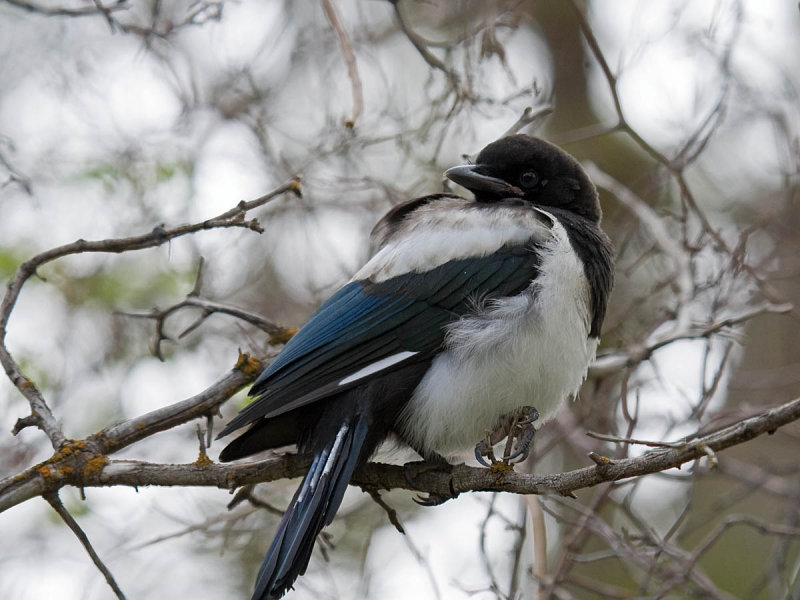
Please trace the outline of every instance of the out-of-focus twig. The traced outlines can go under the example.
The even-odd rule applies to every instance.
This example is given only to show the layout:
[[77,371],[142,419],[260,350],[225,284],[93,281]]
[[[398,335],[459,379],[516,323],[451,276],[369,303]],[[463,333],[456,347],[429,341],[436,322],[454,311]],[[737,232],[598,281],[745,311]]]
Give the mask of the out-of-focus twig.
[[526,107],[520,117],[501,137],[506,137],[517,133],[530,124],[543,117],[552,113],[554,109],[550,104],[538,107],[535,111],[532,107]]
[[345,123],[348,128],[352,129],[355,125],[363,109],[363,92],[362,85],[357,66],[356,59],[351,40],[340,19],[332,0],[322,0],[323,9],[330,24],[337,36],[344,55],[352,90],[353,102],[353,109],[351,117]]
[[162,343],[166,341],[173,341],[172,337],[166,333],[166,322],[169,317],[186,308],[192,308],[201,309],[201,314],[189,325],[177,335],[177,339],[181,339],[198,328],[204,321],[214,314],[225,314],[247,322],[257,327],[269,335],[269,344],[283,344],[294,335],[297,329],[280,326],[261,315],[234,305],[213,301],[200,296],[204,261],[201,259],[194,287],[184,300],[165,309],[154,308],[146,312],[120,311],[115,314],[133,318],[154,320],[155,324],[155,331],[153,343],[153,352],[156,357],[163,361]]
[[393,5],[396,18],[400,28],[423,59],[428,65],[445,74],[453,89],[459,90],[460,86],[460,79],[457,73],[451,69],[428,49],[427,41],[416,33],[406,22],[400,10],[398,0],[388,0]]
[[5,0],[6,3],[29,12],[49,16],[76,17],[93,16],[100,15],[107,16],[108,13],[115,11],[124,10],[128,8],[127,3],[123,0],[108,6],[103,5],[99,0],[94,1],[95,7],[88,6],[71,8],[60,6],[47,6],[27,0]]

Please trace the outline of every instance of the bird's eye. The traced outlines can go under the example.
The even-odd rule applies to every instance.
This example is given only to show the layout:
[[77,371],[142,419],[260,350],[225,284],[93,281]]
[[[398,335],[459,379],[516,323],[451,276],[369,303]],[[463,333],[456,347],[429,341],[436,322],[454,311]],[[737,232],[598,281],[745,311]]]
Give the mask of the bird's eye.
[[528,189],[536,187],[539,183],[540,179],[538,175],[535,171],[529,170],[522,173],[519,180],[521,186]]

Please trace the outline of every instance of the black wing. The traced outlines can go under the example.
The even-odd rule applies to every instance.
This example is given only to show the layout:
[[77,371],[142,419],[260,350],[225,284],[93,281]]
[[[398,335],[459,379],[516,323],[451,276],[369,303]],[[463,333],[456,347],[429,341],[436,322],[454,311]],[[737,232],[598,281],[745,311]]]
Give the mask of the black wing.
[[425,272],[401,275],[382,282],[354,281],[344,286],[318,309],[253,385],[250,393],[255,399],[224,428],[219,437],[263,417],[274,417],[362,383],[396,365],[429,358],[442,348],[447,325],[466,313],[481,299],[514,295],[527,288],[537,275],[541,258],[537,247],[532,242],[526,245],[506,246],[489,255],[451,261]]

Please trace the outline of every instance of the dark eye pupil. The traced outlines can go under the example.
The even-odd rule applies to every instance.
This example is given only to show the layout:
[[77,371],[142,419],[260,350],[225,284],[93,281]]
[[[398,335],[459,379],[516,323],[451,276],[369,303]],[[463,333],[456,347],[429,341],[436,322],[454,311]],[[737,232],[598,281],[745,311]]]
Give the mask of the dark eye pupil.
[[530,188],[535,187],[539,182],[539,178],[535,171],[526,171],[521,175],[520,179],[520,183],[523,187]]

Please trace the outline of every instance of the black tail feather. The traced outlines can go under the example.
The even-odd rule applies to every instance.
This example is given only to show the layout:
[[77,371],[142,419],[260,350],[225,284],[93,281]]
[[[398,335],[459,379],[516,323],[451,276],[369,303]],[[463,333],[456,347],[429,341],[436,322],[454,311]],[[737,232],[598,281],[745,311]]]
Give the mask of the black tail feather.
[[359,464],[367,437],[368,427],[363,418],[355,417],[352,422],[342,424],[334,440],[316,454],[309,470],[282,519],[275,537],[260,568],[252,600],[272,600],[281,597],[306,570],[317,536],[323,527],[331,523],[341,502],[354,470]]
[[260,419],[254,423],[240,436],[228,443],[220,454],[220,461],[226,462],[249,456],[267,449],[273,449],[297,443],[302,434],[301,423],[306,414],[298,411],[282,414],[276,418],[266,419]]

